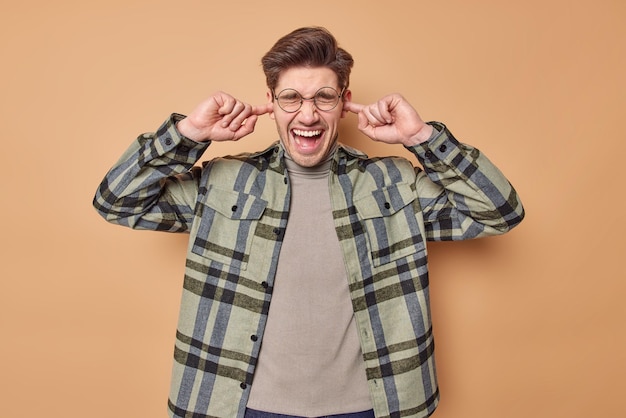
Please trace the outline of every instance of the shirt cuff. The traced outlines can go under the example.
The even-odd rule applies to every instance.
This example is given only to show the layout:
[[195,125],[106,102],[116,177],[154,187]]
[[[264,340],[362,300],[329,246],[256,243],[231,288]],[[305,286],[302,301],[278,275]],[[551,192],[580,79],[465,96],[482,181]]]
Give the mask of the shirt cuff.
[[156,132],[156,140],[160,145],[164,152],[174,152],[177,154],[186,154],[192,159],[198,159],[211,143],[208,142],[198,142],[186,137],[179,132],[175,124],[187,116],[181,114],[173,113],[161,126]]
[[433,121],[427,123],[433,127],[433,132],[428,140],[413,147],[408,148],[418,157],[421,164],[425,166],[436,166],[442,164],[449,165],[460,150],[460,144],[443,123]]

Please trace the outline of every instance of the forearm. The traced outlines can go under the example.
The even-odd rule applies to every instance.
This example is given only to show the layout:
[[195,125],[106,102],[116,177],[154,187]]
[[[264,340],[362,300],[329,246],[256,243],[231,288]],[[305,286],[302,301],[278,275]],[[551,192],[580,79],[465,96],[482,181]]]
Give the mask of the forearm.
[[439,133],[433,136],[430,140],[409,149],[416,155],[424,168],[426,175],[418,175],[418,191],[425,214],[425,222],[431,222],[431,239],[464,239],[505,233],[521,222],[524,216],[524,209],[514,188],[498,168],[479,150],[456,140],[443,124],[433,123]]
[[103,180],[95,195],[93,203],[95,208],[107,221],[135,228],[166,230],[185,230],[182,219],[189,210],[184,206],[191,206],[196,188],[192,168],[209,144],[199,144],[184,137],[177,130],[175,124],[183,116],[173,115],[155,133],[143,134],[137,138],[108,173]]

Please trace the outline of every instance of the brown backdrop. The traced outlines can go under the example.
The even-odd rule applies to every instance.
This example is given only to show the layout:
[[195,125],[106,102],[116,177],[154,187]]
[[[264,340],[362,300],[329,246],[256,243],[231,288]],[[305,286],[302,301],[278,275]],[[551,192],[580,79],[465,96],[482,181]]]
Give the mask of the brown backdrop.
[[[185,236],[131,231],[105,224],[91,207],[91,198],[103,174],[139,132],[155,130],[170,112],[188,113],[197,102],[219,88],[253,104],[266,99],[259,59],[278,37],[301,25],[326,25],[356,58],[352,81],[353,100],[368,103],[394,90],[403,93],[426,119],[443,120],[460,139],[482,148],[505,172],[522,195],[528,214],[526,221],[510,235],[471,242],[431,245],[433,310],[442,398],[436,418],[616,417],[626,415],[623,392],[626,361],[624,237],[622,167],[625,139],[621,127],[626,102],[625,76],[626,4],[622,0],[432,1],[291,1],[251,2],[113,0],[44,2],[40,0],[3,4],[0,20],[2,156],[0,186],[3,243],[0,288],[0,415],[4,417],[164,417],[185,250]],[[235,144],[213,146],[206,156],[261,148],[276,138],[272,121],[263,117],[254,136]],[[341,139],[374,155],[405,154],[401,148],[372,143],[356,131],[353,114],[344,122]]]

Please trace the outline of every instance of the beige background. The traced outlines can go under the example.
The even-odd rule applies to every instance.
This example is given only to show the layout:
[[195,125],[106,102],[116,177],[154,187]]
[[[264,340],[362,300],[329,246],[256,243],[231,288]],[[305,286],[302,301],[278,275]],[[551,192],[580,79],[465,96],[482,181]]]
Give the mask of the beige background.
[[[401,91],[426,119],[444,120],[457,137],[482,149],[502,168],[520,192],[528,213],[526,221],[509,235],[470,242],[431,245],[433,310],[442,396],[436,418],[626,417],[624,393],[626,370],[624,229],[623,168],[625,138],[622,128],[626,98],[626,4],[623,0],[437,1],[290,1],[252,2],[112,0],[39,2],[3,2],[0,20],[2,156],[0,186],[3,251],[0,266],[0,417],[164,417],[185,252],[185,236],[133,231],[105,224],[91,207],[91,198],[102,176],[138,133],[155,130],[172,111],[186,113],[213,90],[222,89],[250,103],[264,102],[266,94],[259,59],[278,37],[297,27],[310,24],[327,26],[356,59],[352,80],[353,100],[367,104],[390,92]],[[234,145],[214,145],[205,157],[241,150],[256,150],[277,138],[270,118],[261,119],[256,134]],[[401,148],[374,144],[356,131],[356,118],[345,120],[341,138],[373,155],[405,154]]]

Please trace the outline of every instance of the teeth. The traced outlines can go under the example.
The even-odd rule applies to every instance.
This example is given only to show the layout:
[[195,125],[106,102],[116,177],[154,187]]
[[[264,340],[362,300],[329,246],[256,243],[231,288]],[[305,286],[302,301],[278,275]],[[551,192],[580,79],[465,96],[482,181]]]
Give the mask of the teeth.
[[293,132],[295,135],[305,137],[312,137],[320,135],[322,132],[321,130],[309,131],[299,130],[295,130],[294,128]]

